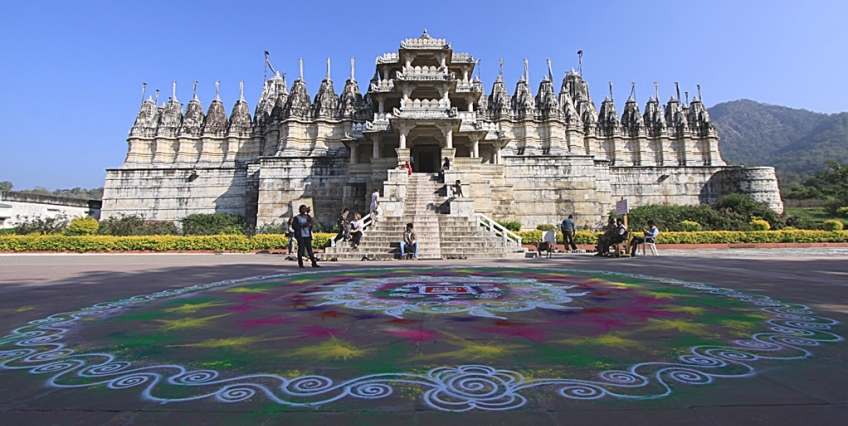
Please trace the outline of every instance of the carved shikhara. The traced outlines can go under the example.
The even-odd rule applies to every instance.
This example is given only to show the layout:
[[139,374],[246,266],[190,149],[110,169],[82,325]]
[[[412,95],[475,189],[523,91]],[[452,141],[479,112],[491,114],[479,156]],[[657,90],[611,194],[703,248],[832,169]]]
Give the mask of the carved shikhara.
[[511,96],[500,71],[487,97],[482,80],[472,75],[477,62],[468,54],[454,53],[449,42],[425,34],[402,42],[399,51],[378,57],[366,94],[361,94],[352,70],[340,94],[336,94],[329,69],[313,99],[301,74],[289,88],[283,73],[266,80],[252,118],[242,94],[228,118],[222,101],[216,96],[205,113],[196,95],[184,110],[174,94],[160,106],[152,98],[143,102],[129,135],[127,156],[120,168],[107,170],[103,215],[142,214],[148,219],[177,220],[190,213],[228,212],[242,215],[252,224],[279,222],[291,214],[291,201],[312,198],[318,220],[330,226],[340,205],[366,210],[366,195],[388,179],[388,172],[411,155],[420,157],[416,167],[437,168],[420,162],[423,150],[436,159],[454,157],[455,170],[474,192],[475,210],[498,219],[518,220],[527,227],[559,221],[565,215],[574,214],[581,225],[595,226],[622,196],[631,200],[631,205],[709,203],[730,192],[743,192],[781,212],[783,207],[773,169],[727,166],[719,153],[719,137],[699,94],[690,102],[674,95],[662,106],[657,90],[641,111],[631,91],[620,116],[610,93],[597,109],[580,71],[567,71],[557,94],[550,67],[533,95],[528,62]]

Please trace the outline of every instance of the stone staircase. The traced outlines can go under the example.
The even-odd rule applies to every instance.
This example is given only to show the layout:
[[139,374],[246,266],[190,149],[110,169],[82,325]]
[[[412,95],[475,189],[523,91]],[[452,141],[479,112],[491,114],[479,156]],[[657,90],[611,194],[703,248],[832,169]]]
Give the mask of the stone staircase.
[[325,251],[326,257],[341,260],[389,260],[399,258],[400,254],[399,246],[406,223],[413,223],[419,246],[419,259],[450,259],[524,257],[524,253],[515,242],[506,241],[500,236],[494,235],[478,224],[476,218],[444,214],[446,198],[444,184],[438,182],[438,174],[414,173],[407,182],[403,216],[383,218],[376,226],[368,226],[358,249],[351,249],[349,244],[340,243],[335,247],[328,247]]

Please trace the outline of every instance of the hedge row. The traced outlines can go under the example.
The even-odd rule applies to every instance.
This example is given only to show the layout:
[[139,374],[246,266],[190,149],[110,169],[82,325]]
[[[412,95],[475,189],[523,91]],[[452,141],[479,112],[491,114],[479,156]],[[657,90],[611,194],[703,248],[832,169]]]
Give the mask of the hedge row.
[[[218,252],[229,251],[247,252],[253,250],[284,250],[287,246],[288,240],[284,235],[262,234],[250,238],[240,235],[188,236],[99,236],[29,235],[25,236],[9,235],[0,235],[0,251],[106,252],[111,251],[176,251],[209,250]],[[831,231],[787,230],[785,231],[750,231],[663,232],[659,235],[658,243],[663,244],[754,243],[805,243],[848,242],[848,231]],[[325,248],[336,234],[330,233],[315,233],[313,240],[313,248]],[[595,244],[598,235],[587,231],[579,231],[576,236],[576,243],[581,244]],[[542,230],[518,232],[524,243],[541,242]],[[557,241],[562,245],[562,234],[557,232]]]
[[[251,238],[241,235],[189,236],[160,235],[156,236],[102,236],[98,235],[80,236],[46,235],[0,235],[0,251],[34,251],[83,252],[134,251],[176,251],[209,250],[218,252],[229,251],[247,252],[253,250],[279,250],[287,248],[288,238],[283,235],[273,235],[263,234]],[[330,240],[336,234],[324,233],[314,233],[313,248],[326,248]]]
[[[848,242],[848,231],[789,230],[779,231],[713,231],[691,232],[661,232],[656,243],[663,244],[705,244],[728,243],[814,243],[837,242]],[[598,234],[587,231],[577,231],[575,238],[577,244],[596,244]],[[522,237],[524,243],[540,242],[542,238],[542,231],[522,231],[515,233]],[[557,232],[557,241],[559,245],[563,243],[562,234]]]

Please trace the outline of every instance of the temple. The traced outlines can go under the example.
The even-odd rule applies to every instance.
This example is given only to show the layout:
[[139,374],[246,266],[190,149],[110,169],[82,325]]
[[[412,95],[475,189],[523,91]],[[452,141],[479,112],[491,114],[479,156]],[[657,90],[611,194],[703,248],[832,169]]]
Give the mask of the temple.
[[[663,107],[657,90],[641,111],[632,92],[619,114],[610,92],[597,109],[579,69],[567,72],[556,91],[550,61],[533,94],[529,65],[525,59],[523,74],[510,94],[501,69],[487,96],[482,81],[474,75],[476,61],[466,53],[456,53],[447,41],[425,34],[401,42],[398,51],[377,57],[375,70],[364,96],[354,75],[354,60],[340,94],[336,92],[327,60],[327,73],[313,99],[309,94],[301,71],[290,87],[279,72],[267,79],[252,117],[243,93],[227,117],[225,106],[217,95],[205,111],[196,93],[185,108],[176,97],[176,85],[168,102],[144,101],[128,137],[128,153],[121,167],[107,170],[102,215],[139,214],[150,220],[178,220],[188,214],[222,212],[243,216],[250,225],[286,221],[300,204],[312,204],[318,223],[328,231],[342,207],[367,213],[370,191],[380,189],[387,217],[405,221],[418,210],[408,205],[413,194],[421,200],[423,191],[410,189],[415,182],[433,182],[445,156],[451,160],[452,168],[444,174],[448,182],[462,181],[466,198],[455,199],[439,185],[431,185],[436,192],[424,201],[440,213],[521,222],[525,229],[559,222],[571,213],[582,227],[597,228],[619,199],[628,198],[630,206],[653,204],[698,204],[715,202],[720,196],[734,192],[744,193],[780,212],[783,208],[773,168],[727,166],[720,156],[718,135],[699,94],[690,102],[673,95]],[[398,166],[411,159],[415,173],[410,176]]]

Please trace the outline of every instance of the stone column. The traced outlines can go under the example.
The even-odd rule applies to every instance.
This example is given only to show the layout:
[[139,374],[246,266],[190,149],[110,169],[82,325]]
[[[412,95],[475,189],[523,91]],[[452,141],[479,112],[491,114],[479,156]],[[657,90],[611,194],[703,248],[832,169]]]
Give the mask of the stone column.
[[357,154],[358,142],[351,142],[349,149],[350,149],[350,164],[356,164],[357,162]]
[[399,135],[399,148],[402,149],[406,149],[407,147],[407,136],[410,129],[406,126],[404,125],[398,127]]
[[452,127],[448,126],[446,127],[441,127],[440,130],[442,131],[443,135],[445,138],[445,147],[449,149],[453,149],[452,131]]
[[372,139],[373,139],[372,152],[372,158],[376,159],[379,158],[379,147],[380,135],[375,134]]
[[398,166],[402,166],[410,157],[410,152],[411,150],[407,148],[396,148]]
[[473,158],[479,158],[479,135],[474,134],[468,137],[472,140],[472,150],[471,154]]
[[384,113],[384,101],[381,97],[378,101],[378,111],[380,114]]

